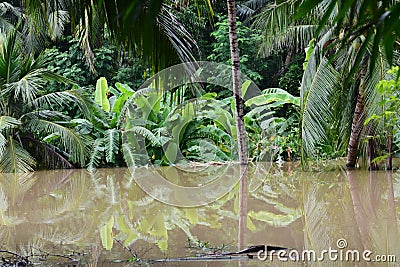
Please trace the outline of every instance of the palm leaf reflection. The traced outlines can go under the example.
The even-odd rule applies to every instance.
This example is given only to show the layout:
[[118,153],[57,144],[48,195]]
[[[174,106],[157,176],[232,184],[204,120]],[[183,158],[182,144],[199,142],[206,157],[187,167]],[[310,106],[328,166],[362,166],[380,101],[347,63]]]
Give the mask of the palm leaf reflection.
[[[147,195],[133,181],[128,169],[111,169],[113,170],[100,169],[92,173],[83,170],[50,173],[46,172],[35,173],[31,176],[2,176],[0,180],[0,238],[7,246],[15,248],[20,246],[19,240],[26,240],[25,244],[31,244],[43,249],[48,244],[76,245],[82,247],[101,246],[101,234],[103,227],[107,224],[107,235],[102,239],[113,240],[121,240],[125,246],[134,247],[146,245],[158,247],[158,251],[164,252],[168,250],[168,255],[179,255],[183,245],[182,234],[191,240],[207,240],[227,244],[237,241],[238,204],[239,198],[237,187],[216,201],[206,206],[193,208],[179,208],[162,204]],[[329,247],[335,247],[337,238],[346,238],[349,242],[349,248],[366,248],[382,253],[397,253],[391,249],[400,246],[397,238],[399,229],[399,212],[395,205],[399,199],[400,175],[394,175],[392,189],[392,209],[388,209],[388,193],[386,181],[372,176],[366,183],[364,175],[347,183],[347,173],[339,171],[304,173],[283,171],[279,168],[268,168],[263,165],[263,169],[255,167],[248,172],[254,175],[249,182],[250,191],[247,224],[250,243],[257,242],[262,238],[277,245],[294,246],[299,249],[314,249],[318,252]],[[282,230],[290,237],[292,243],[282,244],[275,233]],[[359,224],[363,220],[369,221],[366,225]],[[105,247],[110,248],[110,243],[104,242]],[[364,239],[363,235],[368,235],[368,239]],[[24,232],[24,239],[19,235]]]

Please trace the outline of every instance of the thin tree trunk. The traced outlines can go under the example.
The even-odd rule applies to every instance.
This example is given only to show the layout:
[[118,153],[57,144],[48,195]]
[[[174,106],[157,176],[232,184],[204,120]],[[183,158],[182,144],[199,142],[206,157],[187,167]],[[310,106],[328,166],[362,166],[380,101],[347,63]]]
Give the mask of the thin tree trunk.
[[[248,169],[247,171],[248,158],[246,134],[244,123],[244,103],[241,91],[240,70],[240,60],[236,27],[236,4],[234,0],[227,0],[228,10],[228,19],[230,46],[232,66],[232,71],[233,89],[236,111],[235,119],[237,132],[239,161],[240,163],[240,178],[241,176],[239,195],[239,202],[242,205],[239,214],[239,219],[240,229],[247,229],[247,199],[248,177]],[[238,248],[239,250],[243,249],[246,245],[245,231],[239,231],[239,237]]]
[[390,133],[388,137],[387,147],[388,151],[388,155],[387,162],[386,170],[392,170],[392,155],[393,139],[393,135],[391,134],[392,130],[390,126]]
[[[236,119],[235,117],[237,131],[238,147],[239,161],[241,165],[248,165],[247,149],[247,145],[246,134],[244,124],[244,102],[242,96],[241,90],[240,71],[240,60],[236,27],[236,4],[234,0],[227,0],[228,10],[228,14],[229,34],[231,55],[232,67],[232,71],[233,89],[236,111]],[[246,176],[241,178],[247,178],[247,174]]]
[[377,144],[375,139],[374,138],[370,138],[368,139],[367,152],[367,157],[369,168],[370,171],[379,169],[378,163],[377,162],[373,162],[376,157],[376,148]]
[[358,150],[360,135],[363,126],[364,120],[364,109],[365,105],[364,100],[364,96],[365,84],[364,80],[365,74],[365,70],[362,70],[359,89],[357,97],[357,101],[353,117],[351,133],[349,141],[348,148],[346,167],[351,168],[355,168],[357,160]]
[[287,56],[286,56],[284,64],[279,71],[276,76],[280,76],[280,75],[284,74],[284,72],[288,69],[290,62],[292,58],[293,52],[290,50],[287,54]]

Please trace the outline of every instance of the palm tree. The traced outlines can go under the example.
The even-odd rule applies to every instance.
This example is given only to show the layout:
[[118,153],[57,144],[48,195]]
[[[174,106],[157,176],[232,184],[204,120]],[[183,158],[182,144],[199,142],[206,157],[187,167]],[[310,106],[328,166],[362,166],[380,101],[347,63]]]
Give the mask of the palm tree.
[[228,8],[228,15],[230,47],[231,55],[232,67],[232,71],[233,89],[236,111],[236,126],[237,130],[238,146],[239,160],[241,165],[247,165],[248,161],[247,154],[247,144],[244,123],[244,103],[241,91],[240,70],[240,60],[238,44],[238,40],[236,28],[236,5],[235,1],[227,0]]
[[[248,172],[247,170],[248,160],[247,141],[244,123],[244,102],[241,91],[240,70],[240,59],[237,33],[236,28],[236,2],[233,0],[227,0],[228,10],[228,21],[229,33],[230,47],[232,66],[232,74],[234,101],[236,110],[235,117],[238,145],[238,150],[240,166],[240,190],[239,203],[241,203],[241,210],[240,218],[247,218],[247,203],[248,181]],[[238,250],[242,249],[246,246],[245,242],[239,232],[239,240],[243,240],[238,245]],[[245,219],[244,220],[240,219],[240,229],[247,229],[247,223]]]
[[[276,34],[266,38],[266,49],[284,47],[296,45],[301,48],[305,48],[307,41],[309,44],[306,59],[306,67],[303,77],[301,88],[301,101],[302,157],[303,161],[308,157],[316,156],[318,149],[325,147],[330,147],[335,155],[343,155],[347,149],[347,167],[354,167],[359,153],[359,146],[362,136],[373,135],[377,128],[371,126],[364,128],[364,121],[369,109],[373,108],[376,101],[375,85],[385,76],[386,71],[389,66],[388,61],[382,51],[382,47],[372,50],[371,40],[378,40],[375,35],[366,35],[360,34],[349,39],[343,44],[342,39],[350,34],[357,23],[364,18],[362,1],[354,1],[352,12],[342,13],[336,11],[341,9],[345,5],[341,2],[333,1],[322,1],[315,5],[302,17],[297,20],[293,20],[294,10],[300,5],[299,1],[289,0],[276,4],[271,4],[265,7],[255,19],[255,26],[261,26],[262,22],[267,23],[264,27],[266,35]],[[297,44],[288,40],[298,40]],[[372,152],[368,157],[374,157]]]
[[[47,13],[67,11],[70,19],[72,32],[79,36],[80,42],[89,65],[93,66],[94,57],[91,49],[106,36],[116,43],[124,51],[134,52],[153,67],[153,71],[157,71],[174,63],[178,60],[185,62],[194,60],[198,49],[196,42],[177,18],[176,14],[190,2],[182,0],[150,0],[128,1],[124,0],[110,1],[94,1],[90,0],[74,1],[70,0],[56,1],[48,1],[45,5],[39,0],[22,1],[27,14],[35,14],[39,17],[48,18]],[[205,10],[212,16],[212,8],[209,0],[195,1],[200,14]],[[47,23],[51,22],[47,19]]]
[[66,103],[75,103],[84,114],[88,115],[88,110],[84,100],[78,91],[71,91],[48,94],[42,94],[47,81],[69,82],[67,79],[49,72],[46,68],[49,61],[41,55],[35,59],[34,56],[21,54],[21,46],[17,41],[17,36],[15,32],[11,32],[8,36],[1,36],[0,63],[0,108],[1,112],[0,123],[0,172],[25,172],[32,171],[37,164],[52,167],[59,166],[72,167],[74,163],[82,167],[85,162],[85,158],[90,142],[76,132],[68,126],[70,118],[56,109]]
[[[348,144],[346,165],[351,168],[355,167],[357,158],[359,151],[359,146],[363,131],[364,121],[369,109],[374,108],[373,103],[376,96],[375,91],[377,72],[380,73],[379,78],[384,80],[384,74],[389,66],[393,61],[394,51],[394,46],[399,37],[399,31],[396,30],[400,24],[399,16],[400,12],[400,4],[396,1],[386,1],[383,3],[376,1],[350,1],[345,3],[334,1],[324,1],[327,7],[322,13],[322,18],[319,24],[319,30],[324,29],[324,23],[328,20],[333,20],[336,28],[336,32],[340,32],[339,36],[331,39],[328,48],[336,47],[336,50],[347,50],[353,54],[353,60],[350,66],[345,70],[348,74],[344,77],[347,85],[355,77],[358,85],[352,96],[357,100],[353,102],[353,116]],[[299,17],[314,9],[318,4],[312,1],[304,1],[301,6],[298,16]],[[368,142],[368,155],[370,164],[370,168],[376,168],[371,159],[374,157],[374,142],[370,139]],[[366,129],[368,135],[373,136],[374,132],[370,131],[377,127],[369,125]],[[372,90],[368,90],[369,85],[373,87]]]
[[[357,38],[364,37],[373,42],[364,46],[371,46],[372,67],[379,58],[381,52],[380,45],[384,47],[384,53],[390,64],[393,62],[393,56],[394,46],[398,44],[400,33],[398,29],[400,25],[400,3],[397,1],[383,1],[385,2],[375,1],[357,0],[339,2],[331,0],[323,0],[325,8],[320,10],[322,18],[318,26],[318,30],[324,29],[325,22],[333,19],[338,28],[347,29],[342,34],[341,38],[334,42],[343,46],[347,45]],[[305,15],[313,11],[321,3],[313,0],[307,0],[302,2],[296,15],[296,18],[300,18]],[[360,55],[355,62],[354,69],[361,63],[363,51],[359,50]],[[351,27],[347,27],[350,23]]]

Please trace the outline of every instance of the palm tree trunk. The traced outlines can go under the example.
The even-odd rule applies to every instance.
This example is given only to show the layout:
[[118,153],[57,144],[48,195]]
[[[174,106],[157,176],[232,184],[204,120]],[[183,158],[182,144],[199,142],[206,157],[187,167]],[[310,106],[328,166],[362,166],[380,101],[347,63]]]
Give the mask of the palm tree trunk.
[[[239,213],[239,219],[240,229],[247,229],[247,201],[248,175],[247,166],[248,162],[247,143],[244,122],[244,103],[241,92],[240,69],[240,60],[238,44],[238,38],[236,28],[236,4],[234,0],[227,0],[228,10],[228,21],[232,68],[233,92],[235,101],[236,113],[235,120],[236,124],[238,144],[238,150],[240,166],[240,177],[241,177],[239,193],[239,202],[242,206]],[[238,250],[243,249],[246,245],[245,231],[239,231],[239,235]]]
[[375,159],[376,155],[376,148],[377,144],[375,140],[373,138],[369,138],[368,141],[367,149],[367,153],[368,167],[370,171],[379,169],[378,163],[373,161]]
[[348,147],[346,167],[351,168],[355,168],[357,160],[358,150],[360,135],[363,126],[364,120],[364,107],[365,109],[364,96],[365,84],[364,80],[365,74],[365,70],[362,70],[359,89],[357,97],[357,101],[353,117],[352,126]]
[[[242,96],[241,90],[240,71],[240,60],[238,44],[238,40],[236,28],[236,4],[234,0],[227,0],[228,10],[228,15],[229,33],[231,56],[232,66],[232,70],[233,90],[235,102],[236,112],[236,119],[235,117],[236,124],[238,143],[238,147],[239,161],[241,165],[247,165],[248,161],[247,152],[247,145],[246,134],[244,124],[244,102]],[[247,175],[246,175],[241,178],[247,178]]]

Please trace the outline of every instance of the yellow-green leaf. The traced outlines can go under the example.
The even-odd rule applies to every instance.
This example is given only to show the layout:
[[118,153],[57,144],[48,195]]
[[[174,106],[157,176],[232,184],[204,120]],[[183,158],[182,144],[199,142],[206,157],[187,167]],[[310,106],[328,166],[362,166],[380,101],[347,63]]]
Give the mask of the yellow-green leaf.
[[199,220],[197,212],[197,209],[193,208],[187,208],[185,211],[186,218],[188,218],[190,223],[192,224],[196,224],[200,221]]
[[95,94],[95,102],[102,107],[103,110],[107,112],[110,112],[110,104],[108,98],[107,99],[108,87],[107,80],[103,77],[102,77],[97,80]]
[[114,216],[111,216],[109,220],[102,226],[100,228],[100,234],[101,240],[103,247],[107,250],[111,250],[113,245],[112,226],[113,228],[114,222]]

